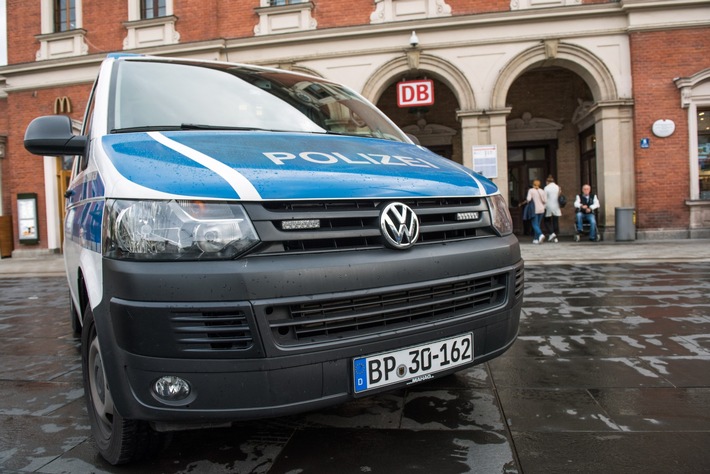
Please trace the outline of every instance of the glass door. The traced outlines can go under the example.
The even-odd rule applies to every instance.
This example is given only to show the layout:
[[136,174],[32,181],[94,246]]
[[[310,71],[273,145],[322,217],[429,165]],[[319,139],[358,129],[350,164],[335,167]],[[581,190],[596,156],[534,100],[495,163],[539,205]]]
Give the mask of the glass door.
[[520,146],[508,144],[508,153],[509,189],[508,201],[511,206],[516,206],[526,198],[528,190],[532,186],[532,182],[537,179],[541,181],[541,187],[544,187],[547,177],[551,172],[552,168],[551,163],[554,148],[550,145]]
[[545,186],[547,176],[555,171],[554,167],[557,141],[548,141],[550,142],[508,143],[508,201],[514,224],[514,232],[518,234],[525,234],[529,232],[522,219],[522,209],[521,204],[525,201],[528,191],[535,179],[540,180],[541,187]]

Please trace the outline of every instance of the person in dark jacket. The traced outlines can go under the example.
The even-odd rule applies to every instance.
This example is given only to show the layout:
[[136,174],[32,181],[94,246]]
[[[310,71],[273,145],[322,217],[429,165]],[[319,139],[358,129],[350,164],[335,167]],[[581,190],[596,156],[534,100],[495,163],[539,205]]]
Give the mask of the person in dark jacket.
[[591,193],[591,186],[585,183],[582,188],[582,193],[576,196],[574,204],[576,211],[576,233],[575,240],[578,241],[583,230],[583,223],[588,221],[590,228],[589,241],[598,241],[597,235],[596,210],[600,207],[600,203],[596,195]]

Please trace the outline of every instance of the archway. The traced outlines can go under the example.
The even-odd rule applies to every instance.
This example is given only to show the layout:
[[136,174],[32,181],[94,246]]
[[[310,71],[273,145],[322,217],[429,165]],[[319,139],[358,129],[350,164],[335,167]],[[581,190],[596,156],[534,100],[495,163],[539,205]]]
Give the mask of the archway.
[[504,67],[492,92],[491,103],[494,108],[505,108],[507,92],[514,81],[526,71],[539,68],[556,66],[570,70],[580,76],[589,87],[595,102],[599,103],[619,99],[616,84],[611,73],[602,60],[597,57],[589,51],[579,46],[560,42],[556,40],[550,40],[535,46],[519,54]]
[[[547,176],[552,176],[565,194],[572,198],[578,191],[582,182],[590,183],[596,193],[597,185],[595,143],[593,126],[585,130],[580,130],[576,122],[581,104],[591,103],[593,99],[590,89],[582,78],[568,69],[553,66],[527,70],[512,83],[507,95],[506,102],[511,109],[507,122],[508,176],[508,201],[513,209],[515,228],[518,233],[525,233],[518,203],[523,201],[533,180],[539,180],[544,187]],[[574,213],[571,205],[563,210],[559,235],[572,234]]]
[[471,86],[463,73],[449,62],[427,54],[423,54],[416,50],[409,50],[406,56],[398,57],[388,62],[374,72],[363,87],[362,95],[374,103],[377,103],[384,92],[391,84],[410,74],[416,73],[425,74],[444,83],[453,93],[462,110],[474,110],[476,101]]
[[[595,191],[602,203],[599,220],[606,239],[614,233],[614,211],[616,207],[635,205],[633,153],[632,99],[619,97],[616,80],[603,61],[582,47],[550,40],[524,51],[511,60],[502,71],[493,89],[490,102],[495,110],[508,110],[506,143],[502,145],[506,150],[506,160],[501,166],[506,168],[506,183],[499,182],[499,186],[513,193],[509,198],[509,205],[521,198],[512,177],[526,182],[535,178],[544,180],[547,174],[555,174],[565,193],[573,198],[584,180],[595,183]],[[535,163],[537,176],[511,176],[515,171],[521,148],[524,156],[526,146],[535,147],[543,146],[548,155]],[[571,206],[564,211],[567,216],[563,221],[565,234],[573,233],[573,210]],[[517,212],[514,206],[510,210]]]
[[[454,112],[458,107],[458,103],[454,94],[443,82],[433,79],[435,95],[435,102],[432,106],[399,108],[397,102],[397,82],[393,82],[384,92],[377,103],[378,107],[392,120],[407,133],[417,138],[419,144],[444,157],[462,164],[461,134],[460,125]],[[408,74],[405,79],[421,79],[427,76],[419,71],[419,74]]]
[[[447,158],[463,164],[463,154],[461,135],[461,125],[456,114],[457,110],[472,108],[475,102],[472,90],[464,75],[450,63],[434,56],[423,54],[416,48],[408,51],[406,56],[399,57],[387,63],[374,73],[365,85],[362,94],[373,102],[399,126],[408,133],[415,136],[422,145]],[[434,84],[435,103],[431,106],[425,107],[400,108],[397,104],[396,84],[400,81],[424,78],[431,79]]]

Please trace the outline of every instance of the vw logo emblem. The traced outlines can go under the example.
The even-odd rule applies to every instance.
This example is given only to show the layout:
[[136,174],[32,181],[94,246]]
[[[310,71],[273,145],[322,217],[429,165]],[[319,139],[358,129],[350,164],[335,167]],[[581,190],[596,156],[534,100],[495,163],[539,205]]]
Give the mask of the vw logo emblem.
[[394,249],[405,249],[411,247],[418,240],[419,234],[419,222],[417,216],[410,207],[402,203],[395,202],[387,205],[382,211],[380,215],[380,227],[387,246]]

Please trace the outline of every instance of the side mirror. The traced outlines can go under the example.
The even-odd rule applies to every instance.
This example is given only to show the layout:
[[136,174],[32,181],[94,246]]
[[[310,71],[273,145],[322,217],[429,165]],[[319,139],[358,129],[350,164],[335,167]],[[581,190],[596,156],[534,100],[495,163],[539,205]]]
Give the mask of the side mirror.
[[38,155],[50,156],[55,155],[83,155],[85,150],[87,139],[85,136],[77,135],[73,135],[71,121],[68,116],[60,115],[53,115],[35,118],[28,126],[24,138],[24,147],[31,153]]

